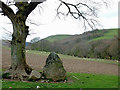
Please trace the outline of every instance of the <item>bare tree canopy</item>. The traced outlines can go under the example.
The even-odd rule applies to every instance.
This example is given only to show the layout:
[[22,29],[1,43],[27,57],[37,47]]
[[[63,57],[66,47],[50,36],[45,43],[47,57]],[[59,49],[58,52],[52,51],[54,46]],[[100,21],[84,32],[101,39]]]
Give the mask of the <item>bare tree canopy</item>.
[[[98,18],[97,14],[98,12],[98,8],[104,4],[106,6],[108,6],[107,1],[108,0],[101,0],[97,1],[91,0],[71,0],[73,1],[67,0],[58,0],[59,4],[60,3],[56,9],[57,15],[59,18],[61,14],[62,15],[66,16],[70,15],[75,19],[79,19],[83,24],[85,29],[87,29],[87,27],[89,27],[92,29],[98,28],[95,26],[99,25],[99,23],[97,19]],[[39,4],[48,0],[7,0],[6,2],[2,2],[2,0],[1,0],[2,4],[2,7],[7,7],[6,11],[7,10],[11,12],[8,15],[7,13],[9,12],[5,12],[5,10],[2,11],[4,15],[6,15],[10,18],[8,19],[13,19],[10,17],[14,17],[14,13],[15,14],[11,8],[10,7],[11,5],[15,5],[18,9],[18,12],[17,10],[16,15],[22,16],[22,18],[25,22],[28,16],[37,6]],[[26,9],[23,9],[24,8]]]
[[[101,5],[103,4],[107,6],[107,1],[102,0],[98,1],[90,0],[76,0],[72,1],[66,0],[67,1],[63,0],[59,0],[60,2],[60,3],[57,9],[57,15],[59,16],[61,14],[66,16],[70,15],[75,19],[80,19],[78,20],[82,21],[83,24],[85,29],[87,29],[87,27],[90,27],[91,29],[95,29],[98,24],[99,26],[99,23],[97,19],[98,17],[97,12],[98,14],[98,9],[100,4]],[[63,9],[61,10],[59,10],[63,7],[64,7],[64,11]]]

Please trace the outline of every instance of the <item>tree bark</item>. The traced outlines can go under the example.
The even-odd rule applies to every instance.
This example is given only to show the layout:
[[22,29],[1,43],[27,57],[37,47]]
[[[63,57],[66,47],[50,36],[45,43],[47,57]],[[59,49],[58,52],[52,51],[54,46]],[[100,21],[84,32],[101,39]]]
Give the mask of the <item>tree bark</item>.
[[19,21],[14,21],[13,24],[13,29],[14,31],[12,35],[11,50],[11,70],[10,68],[12,75],[11,77],[13,78],[17,78],[21,80],[23,80],[24,76],[29,76],[30,72],[31,74],[32,68],[28,66],[26,62],[26,59],[25,52],[26,54],[25,50],[25,46],[26,40],[28,33],[28,26],[26,26],[24,21],[21,21],[17,19],[14,19]]

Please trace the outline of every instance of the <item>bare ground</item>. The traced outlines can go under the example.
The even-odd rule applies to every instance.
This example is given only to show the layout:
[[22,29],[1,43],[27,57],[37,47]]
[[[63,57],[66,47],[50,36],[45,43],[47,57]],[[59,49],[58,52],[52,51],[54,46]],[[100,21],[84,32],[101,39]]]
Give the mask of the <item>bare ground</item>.
[[[88,61],[81,60],[67,59],[62,58],[63,64],[67,72],[83,73],[92,73],[101,74],[105,74],[118,75],[118,67],[117,65],[102,63],[103,62]],[[27,54],[27,61],[28,65],[29,65],[34,69],[38,70],[42,70],[45,64],[45,63],[47,56],[36,55],[32,54]],[[11,61],[10,50],[6,49],[3,48],[2,53],[2,68],[4,69],[8,69],[10,66]]]

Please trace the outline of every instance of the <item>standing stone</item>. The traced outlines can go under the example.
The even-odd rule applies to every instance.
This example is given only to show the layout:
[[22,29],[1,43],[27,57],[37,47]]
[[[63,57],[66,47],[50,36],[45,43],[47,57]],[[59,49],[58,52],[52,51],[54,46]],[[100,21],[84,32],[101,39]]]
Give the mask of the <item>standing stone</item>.
[[51,53],[50,54],[47,59],[46,62],[46,64],[43,69],[43,73],[47,79],[51,79],[55,81],[60,80],[64,80],[66,76],[66,72],[63,66],[63,64],[61,60],[57,54],[53,52]]

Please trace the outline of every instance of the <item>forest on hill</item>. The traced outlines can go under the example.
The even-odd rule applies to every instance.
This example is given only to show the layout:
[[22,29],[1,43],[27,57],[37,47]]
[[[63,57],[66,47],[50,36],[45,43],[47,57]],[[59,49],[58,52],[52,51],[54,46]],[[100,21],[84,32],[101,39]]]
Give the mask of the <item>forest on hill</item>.
[[64,37],[64,35],[61,36],[61,40],[60,37],[60,35],[58,35],[58,41],[57,39],[57,35],[55,36],[51,36],[47,38],[41,40],[37,42],[31,44],[28,48],[34,50],[50,52],[54,52],[68,55],[75,56],[83,58],[93,58],[110,59],[114,60],[118,59],[118,29],[104,29],[102,30],[97,30],[89,31],[79,35],[74,35],[68,36],[68,35]]

